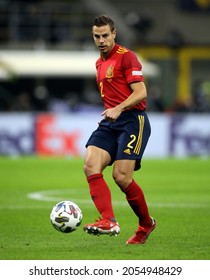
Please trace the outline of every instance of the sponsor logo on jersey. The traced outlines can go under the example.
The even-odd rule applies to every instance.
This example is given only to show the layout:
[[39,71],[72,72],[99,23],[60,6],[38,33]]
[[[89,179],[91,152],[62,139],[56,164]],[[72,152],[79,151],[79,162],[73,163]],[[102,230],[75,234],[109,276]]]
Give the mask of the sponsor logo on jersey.
[[118,54],[123,54],[129,51],[127,49],[123,47],[119,47],[117,51]]
[[128,148],[129,149],[125,149],[124,152],[125,153],[130,155],[131,153],[130,149]]

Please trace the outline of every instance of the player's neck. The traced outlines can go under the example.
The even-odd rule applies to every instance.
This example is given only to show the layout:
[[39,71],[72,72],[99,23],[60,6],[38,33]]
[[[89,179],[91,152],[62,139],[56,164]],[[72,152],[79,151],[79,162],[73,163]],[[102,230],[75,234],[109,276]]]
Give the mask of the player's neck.
[[114,44],[110,50],[108,52],[104,53],[101,52],[101,56],[103,60],[106,60],[107,58],[110,54],[114,48],[115,44]]

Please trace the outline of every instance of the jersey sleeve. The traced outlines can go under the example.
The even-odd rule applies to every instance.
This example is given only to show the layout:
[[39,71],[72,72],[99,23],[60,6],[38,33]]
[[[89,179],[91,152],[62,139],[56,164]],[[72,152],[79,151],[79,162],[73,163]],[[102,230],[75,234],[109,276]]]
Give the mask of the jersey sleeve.
[[122,61],[122,67],[124,71],[124,74],[126,78],[127,83],[130,84],[134,82],[143,82],[144,80],[143,74],[142,71],[142,66],[137,57],[135,53],[131,51],[125,53]]

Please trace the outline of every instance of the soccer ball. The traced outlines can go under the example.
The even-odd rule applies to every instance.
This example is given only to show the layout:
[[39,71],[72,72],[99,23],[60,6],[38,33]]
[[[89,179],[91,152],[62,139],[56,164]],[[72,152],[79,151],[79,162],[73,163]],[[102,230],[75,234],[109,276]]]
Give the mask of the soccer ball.
[[53,208],[50,215],[50,219],[52,224],[55,229],[63,233],[69,233],[74,231],[80,226],[83,217],[81,209],[79,208],[77,204],[71,201],[64,201],[57,203]]

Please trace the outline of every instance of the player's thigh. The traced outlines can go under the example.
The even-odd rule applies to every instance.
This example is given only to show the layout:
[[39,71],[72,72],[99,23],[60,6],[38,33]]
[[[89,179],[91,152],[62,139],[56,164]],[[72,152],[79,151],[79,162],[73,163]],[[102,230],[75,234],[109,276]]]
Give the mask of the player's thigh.
[[90,175],[98,173],[102,173],[102,172],[106,166],[110,163],[111,159],[111,158],[108,152],[98,147],[90,145],[90,146],[87,147],[85,156],[85,160],[84,169],[86,176],[90,176]]

